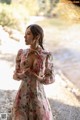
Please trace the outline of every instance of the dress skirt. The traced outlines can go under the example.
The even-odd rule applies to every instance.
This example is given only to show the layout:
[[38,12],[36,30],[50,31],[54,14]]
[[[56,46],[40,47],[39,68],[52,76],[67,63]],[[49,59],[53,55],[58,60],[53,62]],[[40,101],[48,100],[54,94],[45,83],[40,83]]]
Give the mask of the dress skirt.
[[46,95],[45,93],[43,83],[42,85],[39,81],[35,80],[33,79],[35,78],[30,79],[28,76],[26,79],[22,81],[19,89],[16,95],[16,97],[13,104],[12,113],[12,120],[53,120],[52,114],[49,102],[47,98],[46,99]]

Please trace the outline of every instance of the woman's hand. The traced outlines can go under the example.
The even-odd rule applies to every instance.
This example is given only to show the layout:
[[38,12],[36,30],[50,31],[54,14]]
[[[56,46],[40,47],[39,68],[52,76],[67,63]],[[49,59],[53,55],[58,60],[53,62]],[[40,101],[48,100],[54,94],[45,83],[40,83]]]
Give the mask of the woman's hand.
[[19,82],[20,79],[16,73],[13,74],[13,79],[16,80],[18,80]]
[[44,79],[43,75],[42,77],[33,72],[31,72],[39,81],[43,81],[43,77]]

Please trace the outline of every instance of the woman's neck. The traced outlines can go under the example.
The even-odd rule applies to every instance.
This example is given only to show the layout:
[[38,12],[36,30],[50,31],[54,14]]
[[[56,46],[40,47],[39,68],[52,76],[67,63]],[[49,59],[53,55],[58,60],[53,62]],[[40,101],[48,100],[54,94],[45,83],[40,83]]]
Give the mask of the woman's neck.
[[36,46],[30,46],[30,49],[36,50],[40,47],[38,45]]

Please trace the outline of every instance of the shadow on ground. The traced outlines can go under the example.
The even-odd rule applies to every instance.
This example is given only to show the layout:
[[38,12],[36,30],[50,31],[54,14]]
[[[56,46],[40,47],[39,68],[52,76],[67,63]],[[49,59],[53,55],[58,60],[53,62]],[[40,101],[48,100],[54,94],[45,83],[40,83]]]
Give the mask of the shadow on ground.
[[80,107],[76,106],[77,107],[73,106],[67,105],[67,103],[65,104],[59,101],[55,100],[49,98],[49,100],[51,107],[54,118],[54,120],[80,120]]

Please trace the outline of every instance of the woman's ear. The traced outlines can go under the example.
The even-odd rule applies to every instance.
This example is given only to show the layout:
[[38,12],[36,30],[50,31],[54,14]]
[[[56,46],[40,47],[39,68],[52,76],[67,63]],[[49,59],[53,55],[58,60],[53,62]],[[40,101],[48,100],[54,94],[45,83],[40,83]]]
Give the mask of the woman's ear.
[[37,35],[36,38],[38,41],[40,39],[40,35]]

